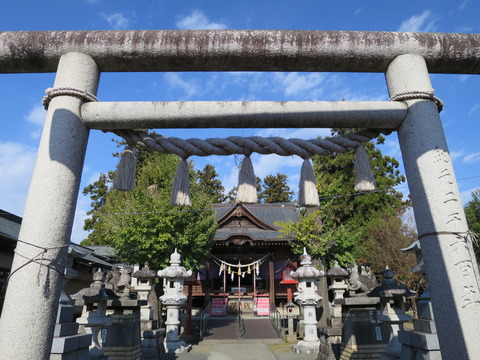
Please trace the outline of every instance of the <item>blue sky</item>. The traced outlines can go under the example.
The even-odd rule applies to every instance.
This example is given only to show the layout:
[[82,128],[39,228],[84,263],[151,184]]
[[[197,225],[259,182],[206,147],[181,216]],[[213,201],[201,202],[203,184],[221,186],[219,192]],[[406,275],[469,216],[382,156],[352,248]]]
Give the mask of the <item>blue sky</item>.
[[[448,32],[479,33],[480,3],[472,0],[458,1],[426,1],[422,0],[398,2],[380,1],[281,1],[189,1],[57,0],[42,2],[30,0],[2,2],[0,17],[0,31],[139,29],[143,30],[184,29],[269,29]],[[102,73],[98,97],[102,101],[247,100],[387,100],[388,96],[383,74],[333,73],[194,73]],[[53,85],[54,74],[0,74],[0,173],[0,208],[22,216],[45,113],[41,105],[44,90]],[[437,96],[446,103],[441,116],[463,201],[469,201],[472,190],[480,187],[480,146],[478,140],[480,125],[480,84],[478,76],[456,75],[432,75],[431,80]],[[117,150],[111,140],[113,136],[92,130],[90,137],[82,180],[82,188],[97,178],[100,173],[115,169],[116,161],[110,154]],[[233,135],[248,136],[256,135],[310,138],[329,135],[329,129],[280,129],[180,130],[170,129],[160,131],[163,135],[183,138],[198,137],[203,138]],[[256,173],[260,178],[279,172],[287,174],[291,188],[297,190],[301,161],[298,157],[252,156]],[[208,162],[214,164],[226,189],[236,185],[238,157],[192,158],[199,169]],[[84,238],[83,222],[90,200],[80,194],[78,202],[72,240],[78,242]],[[401,160],[396,133],[389,136],[382,151]],[[402,186],[401,191],[408,194],[408,189]]]

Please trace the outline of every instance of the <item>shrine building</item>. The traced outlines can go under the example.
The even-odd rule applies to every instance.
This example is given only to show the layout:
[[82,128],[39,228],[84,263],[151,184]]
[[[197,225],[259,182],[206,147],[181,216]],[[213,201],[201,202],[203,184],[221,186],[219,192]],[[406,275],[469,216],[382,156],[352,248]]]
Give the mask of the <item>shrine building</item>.
[[290,273],[296,269],[297,256],[292,253],[289,243],[292,239],[284,237],[279,231],[278,221],[298,221],[299,211],[297,204],[287,203],[249,204],[214,204],[217,215],[218,228],[215,235],[211,258],[203,269],[199,270],[195,279],[185,285],[191,285],[194,304],[202,305],[212,301],[212,316],[217,312],[235,311],[240,302],[243,312],[255,312],[259,315],[268,315],[270,304],[278,305],[287,301],[296,288],[296,281],[290,277]]

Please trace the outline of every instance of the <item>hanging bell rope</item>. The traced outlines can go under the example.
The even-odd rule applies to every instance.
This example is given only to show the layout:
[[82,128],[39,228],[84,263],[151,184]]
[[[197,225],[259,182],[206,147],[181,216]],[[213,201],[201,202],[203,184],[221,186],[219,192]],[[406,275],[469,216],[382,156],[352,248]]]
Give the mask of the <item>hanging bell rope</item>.
[[189,206],[191,205],[189,177],[189,173],[188,162],[183,158],[179,165],[175,174],[171,196],[170,200],[170,204],[175,206]]
[[239,172],[238,181],[236,200],[239,203],[257,203],[257,189],[256,178],[251,160],[249,155],[246,155],[243,160],[241,164]]
[[365,149],[362,145],[357,147],[355,156],[355,160],[354,167],[356,176],[355,191],[371,191],[375,190],[376,185],[374,176],[371,168],[369,159]]
[[117,190],[124,191],[132,191],[135,187],[136,165],[136,161],[133,149],[128,145],[122,153],[121,152],[120,160],[117,166],[113,183],[113,188]]

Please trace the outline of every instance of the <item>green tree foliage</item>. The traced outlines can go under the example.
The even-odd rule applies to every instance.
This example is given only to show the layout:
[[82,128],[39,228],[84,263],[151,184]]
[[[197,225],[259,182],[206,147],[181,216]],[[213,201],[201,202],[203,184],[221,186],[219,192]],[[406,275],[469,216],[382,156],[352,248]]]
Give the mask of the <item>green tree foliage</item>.
[[267,203],[274,203],[291,202],[293,197],[294,192],[290,190],[290,188],[287,184],[287,176],[284,174],[278,173],[275,175],[268,175],[264,178],[262,186],[261,197],[262,202]]
[[332,266],[335,259],[343,266],[354,261],[354,248],[359,239],[355,234],[351,234],[343,225],[336,226],[325,216],[325,212],[320,210],[308,211],[304,209],[301,212],[299,222],[293,221],[279,222],[275,223],[280,226],[280,231],[284,237],[295,239],[291,244],[293,252],[299,254],[303,253],[304,246],[308,253],[315,258],[322,258],[326,264]]
[[[200,185],[195,182],[196,173],[190,169],[192,207],[179,208],[168,205],[175,171],[180,160],[177,156],[142,152],[139,157],[137,166],[136,189],[131,192],[121,192],[108,188],[102,203],[95,213],[98,217],[93,226],[93,233],[81,244],[90,245],[108,245],[114,247],[117,255],[124,261],[141,264],[148,260],[152,268],[161,268],[167,266],[170,255],[176,247],[182,255],[182,261],[185,266],[190,268],[197,265],[209,256],[216,227],[215,215],[209,195],[202,192]],[[99,187],[98,183],[91,191]]]
[[[477,237],[480,236],[480,189],[477,189],[472,192],[472,200],[467,203],[464,209],[465,211],[466,218],[468,225],[470,231],[476,234]],[[480,259],[480,247],[478,241],[474,242],[475,253],[478,259]]]
[[[323,157],[317,156],[313,158],[314,167],[317,183],[317,188],[322,201],[321,208],[328,213],[335,223],[357,230],[365,225],[367,221],[382,214],[387,211],[397,214],[403,212],[408,203],[402,200],[403,194],[393,188],[406,180],[400,173],[398,161],[390,156],[384,156],[372,141],[364,145],[370,159],[371,167],[377,183],[377,191],[362,193],[358,195],[354,194],[355,177],[354,166],[355,150],[351,150],[344,153]],[[333,130],[331,136],[339,136],[347,131]],[[376,141],[376,145],[383,144],[386,139],[381,135]]]
[[[370,143],[365,144],[365,148],[370,158],[372,168],[377,184],[377,191],[355,194],[354,187],[355,181],[354,162],[355,154],[353,150],[331,156],[324,157],[316,156],[312,158],[320,200],[320,205],[317,210],[303,215],[297,224],[290,223],[282,224],[282,232],[286,235],[292,236],[295,240],[292,244],[295,252],[299,254],[304,245],[315,256],[324,257],[326,261],[331,263],[332,259],[336,259],[343,265],[354,260],[361,264],[366,258],[364,254],[365,249],[363,245],[367,240],[367,228],[371,222],[382,218],[386,214],[399,216],[409,203],[402,200],[403,195],[392,188],[406,181],[404,176],[400,174],[398,161],[390,156],[384,156],[376,146],[384,142],[384,137],[378,137],[376,144]],[[350,130],[332,129],[332,136],[343,135]]]
[[363,261],[371,265],[374,272],[379,273],[383,271],[387,266],[394,270],[396,279],[413,290],[419,290],[419,286],[420,276],[410,271],[416,264],[416,259],[414,254],[410,253],[405,253],[400,250],[409,246],[417,239],[416,231],[403,222],[401,218],[392,214],[384,213],[382,217],[377,217],[368,223],[365,232],[366,236],[362,246]]
[[213,166],[207,163],[203,170],[197,170],[198,179],[198,183],[206,194],[210,196],[213,203],[220,203],[224,202],[227,198],[224,193],[225,190],[221,182],[218,178],[218,174]]

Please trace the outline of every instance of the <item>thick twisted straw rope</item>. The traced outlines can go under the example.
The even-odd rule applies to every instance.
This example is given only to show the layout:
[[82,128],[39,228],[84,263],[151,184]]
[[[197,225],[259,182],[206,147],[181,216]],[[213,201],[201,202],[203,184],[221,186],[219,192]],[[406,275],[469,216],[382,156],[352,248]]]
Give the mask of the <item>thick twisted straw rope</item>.
[[112,132],[123,138],[131,146],[137,145],[147,150],[163,153],[173,153],[185,159],[191,156],[228,155],[239,154],[248,155],[253,152],[264,154],[277,154],[283,156],[297,155],[303,159],[307,159],[314,155],[326,156],[335,153],[342,153],[351,148],[356,148],[363,143],[377,137],[382,133],[389,134],[390,130],[367,129],[355,133],[331,138],[306,140],[300,139],[286,139],[278,137],[241,137],[235,136],[224,138],[212,138],[203,140],[195,138],[185,140],[173,137],[168,138],[158,135],[136,130],[121,130]]
[[390,97],[389,101],[397,101],[414,100],[421,99],[430,100],[434,102],[438,109],[438,112],[442,112],[444,105],[443,101],[434,95],[434,90],[431,91],[413,91],[401,92],[394,95]]
[[42,101],[43,106],[47,111],[50,101],[55,97],[64,95],[75,96],[81,99],[86,102],[99,102],[96,96],[85,90],[82,90],[70,87],[61,87],[59,88],[47,88],[45,91],[46,95],[44,97]]

